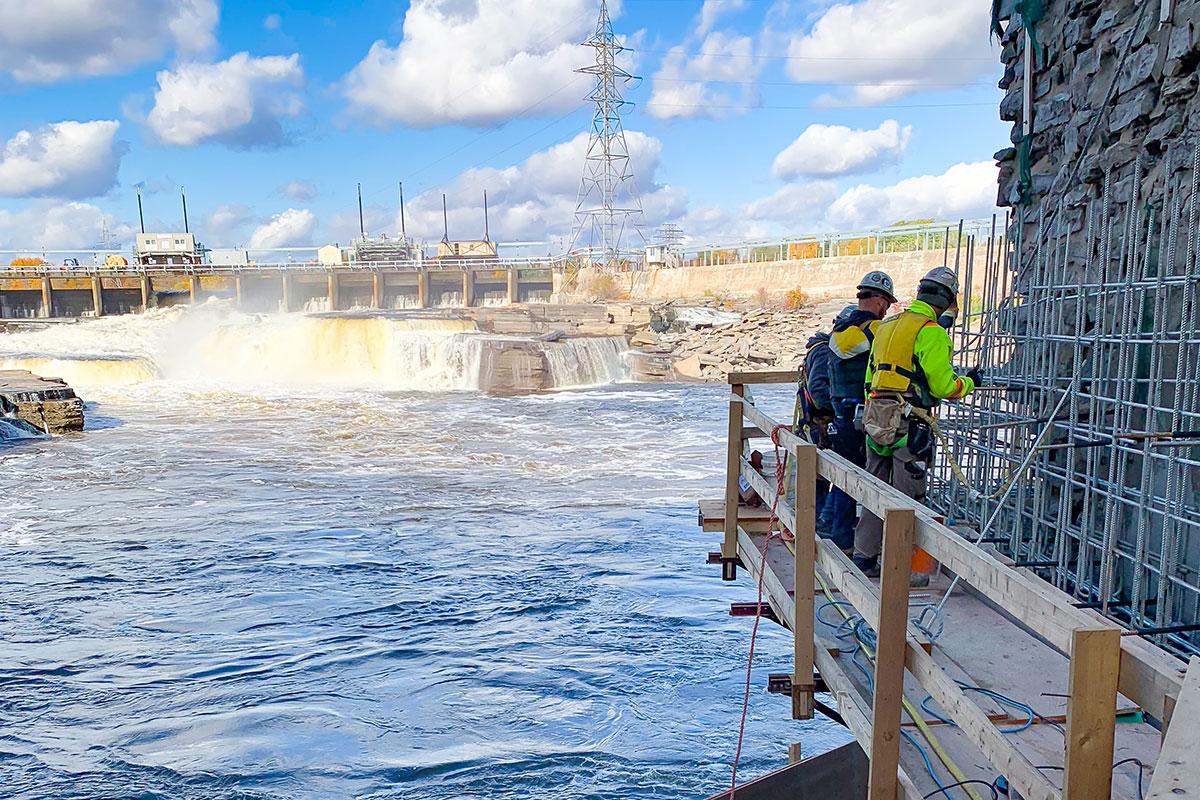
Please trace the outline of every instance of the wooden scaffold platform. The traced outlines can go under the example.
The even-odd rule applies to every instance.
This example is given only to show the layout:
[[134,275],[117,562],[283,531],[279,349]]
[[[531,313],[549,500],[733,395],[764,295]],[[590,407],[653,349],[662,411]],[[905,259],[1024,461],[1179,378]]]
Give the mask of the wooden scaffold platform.
[[[700,501],[701,529],[723,535],[721,551],[710,556],[730,581],[744,568],[763,589],[762,604],[739,604],[734,613],[759,613],[794,632],[792,672],[772,676],[770,690],[791,695],[793,719],[811,719],[819,707],[849,728],[856,743],[813,759],[800,759],[797,745],[790,746],[788,767],[738,786],[734,796],[748,800],[783,798],[907,799],[1020,797],[1029,800],[1173,800],[1200,799],[1200,761],[1187,751],[1200,745],[1200,658],[1188,665],[1094,611],[1076,606],[1072,598],[989,548],[974,545],[928,509],[830,451],[820,450],[781,425],[757,407],[747,384],[795,383],[795,372],[732,373],[725,498]],[[818,475],[885,521],[880,579],[868,579],[832,541],[815,537],[815,492]],[[747,460],[748,442],[775,436],[760,449],[789,460],[785,491],[779,498],[772,464],[761,475]],[[929,587],[909,589],[914,547],[941,564]],[[936,629],[915,624],[922,606],[939,601],[955,575],[960,581],[945,603]],[[756,509],[739,504],[738,478],[748,481],[765,503]],[[824,692],[832,696],[836,710],[820,702]]]

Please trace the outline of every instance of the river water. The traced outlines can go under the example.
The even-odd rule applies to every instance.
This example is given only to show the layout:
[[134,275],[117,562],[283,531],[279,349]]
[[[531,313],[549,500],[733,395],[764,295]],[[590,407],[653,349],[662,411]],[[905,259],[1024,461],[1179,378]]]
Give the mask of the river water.
[[[88,401],[85,434],[19,443],[0,450],[0,575],[0,776],[6,797],[151,798],[694,798],[722,789],[734,750],[750,624],[728,617],[728,603],[754,599],[749,581],[726,585],[703,559],[718,540],[696,529],[696,499],[721,492],[726,404],[720,387],[609,384],[521,397],[491,397],[468,387],[470,332],[433,325],[389,332],[384,350],[320,351],[295,345],[307,318],[242,319],[209,309],[104,320],[0,337],[0,363],[59,365]],[[765,694],[767,673],[790,671],[790,642],[771,624],[762,625],[741,776],[781,767],[789,740],[815,753],[846,736],[827,722],[792,723],[786,699]],[[609,374],[593,363],[585,375]]]

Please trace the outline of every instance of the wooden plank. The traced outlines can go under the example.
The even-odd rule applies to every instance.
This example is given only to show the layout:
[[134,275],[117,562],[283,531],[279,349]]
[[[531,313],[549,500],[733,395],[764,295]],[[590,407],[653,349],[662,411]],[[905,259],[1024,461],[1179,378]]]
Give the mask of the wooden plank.
[[[821,539],[817,544],[818,563],[833,584],[853,606],[872,628],[878,628],[879,610],[879,601],[878,592],[873,584],[851,561],[831,540]],[[929,653],[932,649],[932,642],[909,621],[908,626],[908,638],[925,651]]]
[[906,666],[925,690],[930,693],[949,719],[953,720],[968,738],[984,755],[997,772],[1004,775],[1024,800],[1058,800],[1062,797],[1054,784],[1014,747],[1011,739],[999,731],[985,712],[970,700],[954,680],[950,678],[931,656],[910,640],[906,650]]
[[734,578],[736,568],[733,561],[737,556],[738,514],[737,510],[739,501],[738,482],[741,466],[743,444],[741,436],[742,422],[742,397],[745,388],[736,384],[732,389],[729,410],[727,448],[727,467],[725,493],[725,502],[724,539],[722,547],[722,555],[725,560],[723,567],[723,579],[730,580]]
[[[768,568],[763,576],[763,589],[767,599],[777,616],[788,629],[795,630],[794,606],[791,600],[789,587],[785,586],[774,570]],[[738,555],[752,575],[757,576],[763,568],[763,555],[761,543],[743,529],[739,529],[738,546]]]
[[1093,800],[1111,797],[1112,771],[1115,731],[1115,714],[1120,654],[1120,631],[1111,627],[1079,629],[1073,632],[1068,685],[1066,737],[1066,753],[1063,797],[1067,800]]
[[814,713],[813,692],[814,641],[815,637],[814,602],[816,493],[816,447],[810,444],[793,450],[793,459],[795,466],[795,524],[793,528],[794,586],[793,596],[794,612],[794,665],[792,701],[793,719],[811,719]]
[[[698,503],[699,511],[699,518],[698,523],[704,532],[724,532],[724,500],[703,500]],[[751,507],[740,504],[738,512],[738,524],[752,532],[766,531],[771,517],[770,509],[766,507]]]
[[1200,657],[1192,657],[1178,701],[1172,723],[1165,733],[1159,757],[1154,769],[1147,800],[1195,800],[1200,797],[1200,762],[1195,751],[1200,739]]
[[[872,726],[870,715],[848,675],[841,667],[835,657],[823,651],[816,651],[816,663],[821,675],[836,700],[838,709],[849,729],[865,753],[870,751]],[[898,766],[897,773],[900,790],[897,794],[904,800],[921,800],[922,794],[903,768]]]
[[910,509],[889,509],[884,514],[884,536],[881,572],[879,623],[875,633],[877,638],[871,737],[868,800],[894,800],[897,796],[897,776],[901,742],[900,724],[903,699],[908,597],[915,518]]
[[[1116,629],[1116,625],[1095,612],[1074,607],[1071,597],[1038,578],[1008,567],[934,518],[934,512],[873,477],[831,451],[820,450],[818,472],[877,515],[887,508],[912,508],[917,518],[916,543],[923,549],[1015,619],[1064,654],[1071,652],[1072,632],[1078,628],[1091,628],[1107,624]],[[1152,646],[1133,637],[1124,637],[1121,646],[1120,691],[1153,717],[1163,720],[1171,698],[1178,696],[1182,678],[1181,664]]]
[[762,371],[735,371],[728,373],[727,382],[732,385],[755,384],[769,384],[794,383],[798,381],[798,370],[766,370]]
[[795,512],[792,506],[782,497],[775,504],[775,498],[778,493],[776,484],[768,480],[754,469],[746,459],[740,459],[741,476],[745,478],[758,494],[769,510],[773,505],[777,518],[790,530],[794,530],[796,526]]

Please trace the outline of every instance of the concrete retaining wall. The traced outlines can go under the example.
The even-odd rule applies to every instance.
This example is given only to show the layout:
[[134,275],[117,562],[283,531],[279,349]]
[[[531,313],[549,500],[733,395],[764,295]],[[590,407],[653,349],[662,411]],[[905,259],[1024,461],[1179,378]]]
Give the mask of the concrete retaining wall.
[[[717,297],[736,299],[755,299],[763,289],[771,299],[778,300],[790,290],[800,289],[813,300],[850,297],[863,274],[872,270],[883,270],[893,277],[900,299],[911,297],[918,281],[929,269],[943,264],[943,250],[871,255],[659,269],[613,275],[619,293],[634,301],[684,300]],[[580,271],[571,286],[562,282],[562,276],[556,276],[555,300],[561,302],[586,302],[595,298],[605,282],[599,269],[588,268]]]

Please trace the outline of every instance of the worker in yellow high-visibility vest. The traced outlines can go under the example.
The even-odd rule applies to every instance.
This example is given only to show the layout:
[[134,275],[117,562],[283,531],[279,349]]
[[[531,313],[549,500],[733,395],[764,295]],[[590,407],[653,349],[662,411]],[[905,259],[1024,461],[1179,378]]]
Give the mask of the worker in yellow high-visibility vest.
[[[974,390],[980,378],[977,368],[959,376],[952,366],[953,347],[947,330],[957,310],[958,278],[947,266],[932,269],[919,283],[916,300],[902,312],[881,322],[876,331],[866,371],[866,395],[863,423],[866,440],[866,470],[913,498],[924,503],[928,469],[932,462],[935,440],[929,425],[914,408],[930,412],[941,400],[962,398]],[[869,576],[878,575],[883,530],[880,518],[865,511],[855,530],[853,562]]]

